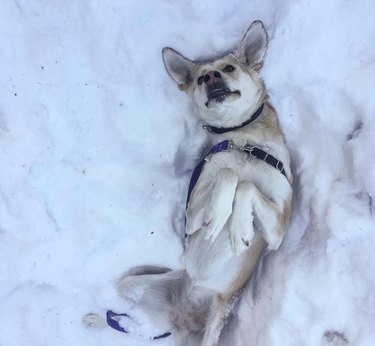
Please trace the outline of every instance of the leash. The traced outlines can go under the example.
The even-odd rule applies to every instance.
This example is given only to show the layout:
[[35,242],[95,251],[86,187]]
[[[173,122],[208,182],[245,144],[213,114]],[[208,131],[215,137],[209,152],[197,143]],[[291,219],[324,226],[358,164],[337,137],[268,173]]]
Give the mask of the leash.
[[221,134],[236,130],[245,126],[251,123],[257,119],[261,114],[263,110],[264,106],[263,102],[261,105],[251,117],[250,119],[237,126],[225,128],[226,127],[218,127],[207,125],[203,125],[203,129],[204,129],[211,133]]
[[189,186],[186,205],[186,208],[188,208],[189,203],[192,192],[198,180],[206,162],[208,162],[212,155],[221,152],[229,152],[235,150],[247,153],[250,157],[259,159],[265,162],[273,167],[279,171],[287,180],[286,174],[283,163],[270,154],[266,152],[257,146],[253,146],[248,144],[244,146],[239,146],[234,144],[233,141],[225,140],[212,147],[211,149],[199,163],[195,168],[192,174]]
[[[106,320],[108,325],[112,328],[118,331],[128,334],[129,332],[119,324],[119,320],[115,318],[118,317],[125,317],[130,318],[129,314],[123,313],[116,313],[110,310],[108,310],[106,314]],[[167,332],[165,333],[157,336],[151,337],[149,337],[149,339],[154,340],[161,339],[167,337],[171,335],[171,332]]]

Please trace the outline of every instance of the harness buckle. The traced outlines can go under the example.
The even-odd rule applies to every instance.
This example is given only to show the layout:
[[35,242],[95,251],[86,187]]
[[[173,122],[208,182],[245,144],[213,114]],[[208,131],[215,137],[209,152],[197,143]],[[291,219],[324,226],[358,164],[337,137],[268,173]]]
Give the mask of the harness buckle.
[[254,151],[258,149],[259,150],[261,149],[257,146],[255,146],[247,145],[246,148],[248,150],[246,150],[252,157],[257,158],[257,157],[254,153]]
[[229,152],[233,150],[234,148],[235,150],[235,145],[233,141],[231,140],[228,141],[227,149],[223,150],[226,152]]
[[212,130],[211,126],[207,125],[203,125],[202,128],[208,132],[210,132],[208,133],[212,132]]
[[235,142],[231,141],[228,143],[230,143],[229,146],[230,150],[237,150],[243,152],[250,152],[251,147],[250,145],[240,146],[233,143]]

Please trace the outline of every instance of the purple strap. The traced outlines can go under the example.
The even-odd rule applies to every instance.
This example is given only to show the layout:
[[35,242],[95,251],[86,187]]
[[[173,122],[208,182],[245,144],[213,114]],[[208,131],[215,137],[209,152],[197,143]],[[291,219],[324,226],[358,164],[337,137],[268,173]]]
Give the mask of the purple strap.
[[[130,333],[122,327],[120,326],[119,321],[114,318],[117,317],[125,317],[130,318],[129,314],[123,313],[116,313],[110,310],[108,310],[106,314],[106,316],[107,324],[112,328],[118,331],[125,333]],[[167,332],[165,333],[157,336],[151,337],[149,338],[154,340],[161,339],[167,337],[171,335],[171,332]]]
[[225,140],[221,142],[212,147],[211,149],[204,157],[199,163],[194,170],[192,174],[189,186],[186,204],[187,209],[188,205],[192,191],[194,188],[199,178],[204,166],[206,162],[206,157],[223,151],[227,151],[230,143],[228,140]]
[[129,315],[125,313],[119,314],[114,312],[110,310],[108,310],[106,314],[106,316],[107,324],[112,328],[119,331],[125,333],[129,333],[124,328],[120,326],[119,321],[113,318],[114,317],[124,317],[124,316],[129,318]]

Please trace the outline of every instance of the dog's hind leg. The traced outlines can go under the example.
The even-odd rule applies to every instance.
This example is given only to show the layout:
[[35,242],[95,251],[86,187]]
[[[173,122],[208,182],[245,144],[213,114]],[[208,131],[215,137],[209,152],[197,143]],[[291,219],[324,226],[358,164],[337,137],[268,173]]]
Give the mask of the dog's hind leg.
[[182,274],[182,271],[175,271],[165,268],[146,266],[148,267],[137,267],[129,271],[127,276],[120,280],[117,285],[117,290],[122,297],[136,304],[144,303],[145,300],[153,299],[156,295],[158,299],[154,302],[164,302],[168,297],[170,293],[170,289],[171,285],[174,280],[179,280]]
[[[172,299],[175,288],[184,285],[186,271],[172,271],[165,268],[149,267],[139,267],[132,271],[135,275],[128,275],[119,282],[117,286],[120,295],[126,299],[131,305],[126,313],[130,318],[124,318],[124,328],[131,333],[141,335],[145,335],[144,327],[147,326],[148,333],[152,332],[155,335],[160,335],[170,331],[175,327],[171,318],[172,311],[174,307]],[[147,272],[147,274],[142,273]]]
[[219,341],[220,334],[224,326],[228,305],[228,299],[220,295],[218,295],[214,300],[211,307],[211,311],[210,315],[207,320],[206,323],[205,331],[203,339],[202,346],[217,346]]

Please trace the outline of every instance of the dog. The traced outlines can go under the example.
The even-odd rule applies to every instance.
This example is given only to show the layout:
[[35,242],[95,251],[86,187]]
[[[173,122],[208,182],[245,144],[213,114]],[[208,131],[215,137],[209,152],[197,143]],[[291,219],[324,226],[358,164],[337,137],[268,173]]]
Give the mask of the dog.
[[[268,43],[268,37],[262,21],[254,21],[235,50],[216,59],[189,60],[172,48],[163,48],[162,55],[166,70],[178,87],[189,95],[212,145],[211,149],[194,171],[189,190],[186,214],[186,241],[183,270],[173,271],[166,268],[140,267],[131,270],[118,284],[119,293],[132,305],[136,315],[148,319],[158,335],[150,338],[172,337],[176,345],[212,346],[217,345],[228,314],[254,271],[264,250],[275,250],[279,248],[286,232],[291,212],[292,190],[292,175],[290,167],[290,156],[278,123],[276,112],[269,102],[260,74]],[[130,331],[119,324],[131,323],[135,316],[107,312],[107,321],[113,328],[126,332]],[[97,323],[97,315],[90,314],[85,317],[85,322],[90,325]]]

